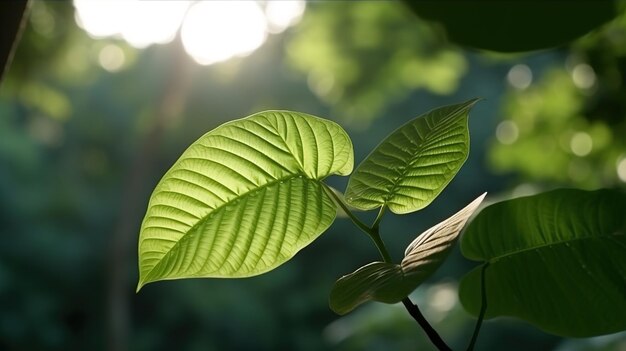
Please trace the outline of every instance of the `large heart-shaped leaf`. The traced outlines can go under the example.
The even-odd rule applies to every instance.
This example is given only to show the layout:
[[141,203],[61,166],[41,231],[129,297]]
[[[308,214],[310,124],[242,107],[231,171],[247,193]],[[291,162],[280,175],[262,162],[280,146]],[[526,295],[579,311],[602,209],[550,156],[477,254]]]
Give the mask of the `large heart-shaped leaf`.
[[[601,190],[592,192],[570,189],[564,189],[502,202],[485,208],[469,226],[461,241],[463,255],[471,259],[489,262],[486,272],[487,318],[499,316],[517,316],[548,332],[563,336],[584,337],[626,330],[626,194],[617,191]],[[476,316],[481,308],[480,267],[466,274],[460,285],[460,300],[467,310]]]
[[358,166],[355,172],[350,178],[346,192],[346,200],[350,205],[363,210],[370,210],[386,205],[393,213],[404,214],[422,209],[435,199],[456,174],[468,157],[469,146],[468,118],[470,109],[478,100],[474,99],[463,103],[441,107],[418,117],[393,132]]
[[405,256],[400,265],[386,262],[374,262],[360,268],[356,271],[341,278],[334,284],[329,300],[331,309],[339,314],[346,314],[362,303],[372,300],[387,303],[397,303],[406,297],[437,270],[448,255],[460,232],[468,219],[476,210],[484,198],[486,194],[483,194],[457,213],[429,229],[416,238],[405,250]]
[[351,141],[343,129],[335,123],[306,114],[283,111],[268,111],[227,123],[207,133],[191,145],[164,176],[152,194],[142,226],[139,241],[139,262],[140,276],[138,289],[147,283],[158,280],[197,277],[242,277],[255,275],[271,270],[289,259],[328,228],[336,216],[336,206],[319,181],[331,174],[348,175],[353,169],[353,153]]

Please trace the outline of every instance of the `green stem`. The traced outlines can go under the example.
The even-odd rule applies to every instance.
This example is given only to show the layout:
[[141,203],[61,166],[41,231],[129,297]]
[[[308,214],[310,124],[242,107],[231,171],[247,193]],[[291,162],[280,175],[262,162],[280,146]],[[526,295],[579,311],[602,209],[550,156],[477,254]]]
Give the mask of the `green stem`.
[[389,263],[393,263],[393,262],[389,253],[384,243],[381,238],[379,233],[378,230],[376,230],[369,233],[368,234],[373,241],[378,250],[382,257],[384,262]]
[[379,226],[387,207],[385,206],[387,205],[383,205],[380,209],[378,214],[371,228],[377,231],[378,231]]
[[385,262],[392,263],[391,257],[388,252],[379,234],[379,224],[382,219],[385,210],[385,206],[382,206],[372,227],[368,226],[360,220],[352,213],[347,205],[334,190],[324,183],[322,183],[326,192],[330,195],[357,227],[367,234],[371,238]]
[[[386,206],[382,206],[372,226],[368,226],[358,219],[350,210],[341,197],[336,194],[328,185],[322,183],[328,193],[343,210],[356,226],[368,235],[373,241],[385,263],[393,263],[390,255],[385,245],[380,236],[379,230],[379,226],[385,212]],[[451,349],[443,340],[436,331],[429,323],[422,314],[418,307],[407,297],[402,300],[402,302],[409,313],[417,322],[427,335],[433,344],[441,351],[451,351]]]
[[368,233],[368,234],[373,241],[378,250],[382,257],[384,262],[393,263],[390,255],[384,243],[381,238],[379,231],[379,225],[385,212],[386,206],[383,205],[380,209],[378,214]]
[[477,340],[478,335],[486,312],[487,306],[486,283],[486,269],[489,265],[489,262],[486,262],[483,266],[481,270],[481,307],[478,318],[472,338],[468,346],[467,351],[472,351]]
[[322,183],[323,187],[327,192],[335,201],[358,228],[365,232],[369,235],[371,235],[371,228],[361,221],[352,213],[348,207],[340,197],[336,194],[334,190],[324,183]]

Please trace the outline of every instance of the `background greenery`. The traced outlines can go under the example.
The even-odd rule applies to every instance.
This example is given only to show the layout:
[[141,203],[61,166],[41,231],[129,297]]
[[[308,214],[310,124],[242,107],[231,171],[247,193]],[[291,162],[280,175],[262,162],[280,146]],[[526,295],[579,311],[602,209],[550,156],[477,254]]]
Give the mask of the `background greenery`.
[[[432,348],[402,307],[371,303],[342,318],[328,309],[328,294],[336,278],[378,257],[370,242],[346,220],[338,220],[329,231],[285,265],[265,275],[239,280],[204,279],[154,283],[134,294],[137,278],[136,241],[147,200],[157,181],[189,144],[220,123],[266,109],[291,109],[329,118],[345,126],[354,143],[356,162],[360,162],[383,137],[408,120],[432,108],[479,96],[485,98],[472,110],[470,158],[460,172],[431,207],[408,216],[389,216],[382,224],[383,236],[396,260],[416,234],[454,213],[485,190],[493,201],[565,185],[589,189],[626,186],[626,16],[622,15],[586,36],[556,48],[522,54],[499,54],[466,48],[446,41],[441,26],[420,19],[400,2],[324,2],[308,4],[302,22],[280,35],[275,35],[250,56],[202,67],[184,54],[179,41],[138,50],[117,39],[94,40],[76,26],[71,2],[36,2],[13,63],[0,90],[0,349],[17,350],[163,350],[407,350]],[[456,292],[459,277],[474,266],[456,252],[413,297],[453,349],[465,347],[475,320],[460,308]],[[565,339],[547,335],[526,324],[506,318],[485,322],[477,350],[625,350],[626,337],[623,333],[591,339]],[[127,57],[122,69],[112,74],[99,64],[98,54],[108,43],[119,46]],[[344,190],[346,180],[330,179],[332,185]]]

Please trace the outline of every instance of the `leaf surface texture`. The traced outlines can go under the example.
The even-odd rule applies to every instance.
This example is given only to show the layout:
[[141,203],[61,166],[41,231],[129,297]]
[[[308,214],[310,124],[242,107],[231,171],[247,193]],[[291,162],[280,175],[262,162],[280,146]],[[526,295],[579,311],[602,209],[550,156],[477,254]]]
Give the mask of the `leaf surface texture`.
[[469,142],[468,121],[469,111],[478,100],[474,99],[463,103],[437,108],[414,119],[392,133],[359,165],[349,181],[346,193],[346,199],[350,205],[363,210],[369,210],[387,206],[393,213],[402,214],[413,212],[423,208],[432,202],[457,173],[469,155]]
[[153,192],[141,228],[139,243],[139,262],[140,278],[138,288],[151,281],[196,277],[245,277],[264,273],[284,263],[328,228],[336,216],[336,206],[323,188],[321,180],[332,174],[346,175],[351,173],[353,166],[353,153],[351,141],[343,129],[336,123],[306,114],[286,111],[267,111],[227,123],[207,133],[190,146],[163,177]]
[[[626,196],[623,192],[611,190],[587,191],[571,189],[561,189],[541,194],[500,202],[484,209],[469,226],[461,241],[462,253],[469,259],[490,262],[485,272],[487,303],[486,318],[501,316],[514,316],[525,320],[552,334],[574,337],[586,337],[626,330]],[[466,275],[461,282],[459,291],[461,302],[470,313],[477,315],[480,308],[481,293],[480,284],[480,266]]]

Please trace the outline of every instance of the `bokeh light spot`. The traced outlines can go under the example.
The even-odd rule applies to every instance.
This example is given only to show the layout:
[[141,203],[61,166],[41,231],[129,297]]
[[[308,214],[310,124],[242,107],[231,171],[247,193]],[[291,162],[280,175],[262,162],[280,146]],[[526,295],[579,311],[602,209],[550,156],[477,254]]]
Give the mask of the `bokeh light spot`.
[[588,133],[584,132],[576,132],[572,137],[570,141],[570,148],[573,153],[578,156],[582,157],[588,155],[592,151],[593,147],[593,141],[591,137]]
[[503,144],[509,145],[514,143],[518,139],[519,135],[519,130],[517,125],[514,121],[506,120],[508,121],[503,121],[499,123],[496,129],[496,137],[499,142]]
[[574,83],[578,88],[583,89],[588,89],[594,86],[596,81],[596,76],[595,72],[592,67],[585,63],[576,65],[572,71],[572,79]]
[[110,72],[115,72],[121,69],[124,64],[126,60],[125,54],[122,49],[118,46],[114,44],[108,44],[102,48],[99,52],[98,57],[98,61],[102,68]]
[[430,305],[435,309],[442,312],[448,312],[454,307],[457,302],[457,296],[456,287],[451,284],[437,284],[432,289],[432,297],[430,300]]
[[331,72],[322,72],[317,70],[309,73],[307,77],[307,81],[308,87],[320,97],[327,97],[331,92],[335,84],[335,79]]
[[533,78],[532,71],[527,65],[523,64],[517,64],[510,69],[507,75],[507,80],[510,85],[517,89],[523,90],[527,88],[531,85]]

